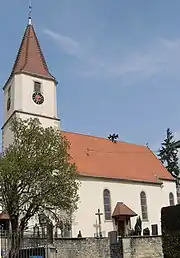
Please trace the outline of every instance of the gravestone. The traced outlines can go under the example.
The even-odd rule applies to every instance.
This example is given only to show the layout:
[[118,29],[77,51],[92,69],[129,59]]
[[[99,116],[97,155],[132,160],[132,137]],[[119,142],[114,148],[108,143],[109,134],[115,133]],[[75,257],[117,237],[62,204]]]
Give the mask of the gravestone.
[[152,226],[151,224],[152,234],[152,235],[156,235],[157,237],[158,233],[158,225],[157,224],[153,224]]

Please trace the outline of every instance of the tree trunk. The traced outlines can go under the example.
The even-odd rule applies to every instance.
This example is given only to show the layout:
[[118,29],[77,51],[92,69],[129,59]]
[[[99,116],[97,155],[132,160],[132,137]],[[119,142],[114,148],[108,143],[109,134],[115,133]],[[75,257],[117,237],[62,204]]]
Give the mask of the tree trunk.
[[9,254],[9,258],[18,258],[18,255],[21,242],[22,235],[22,231],[19,229],[18,224],[19,216],[17,215],[10,217],[11,227],[12,232],[11,239],[11,249]]

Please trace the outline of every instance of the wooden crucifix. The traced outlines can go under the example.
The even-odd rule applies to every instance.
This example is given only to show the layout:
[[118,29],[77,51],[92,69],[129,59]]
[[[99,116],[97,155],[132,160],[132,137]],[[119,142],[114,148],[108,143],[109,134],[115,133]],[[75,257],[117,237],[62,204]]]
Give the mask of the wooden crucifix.
[[100,212],[100,210],[99,208],[97,213],[94,214],[97,216],[98,216],[99,226],[99,238],[102,238],[102,234],[101,225],[101,216],[104,214]]

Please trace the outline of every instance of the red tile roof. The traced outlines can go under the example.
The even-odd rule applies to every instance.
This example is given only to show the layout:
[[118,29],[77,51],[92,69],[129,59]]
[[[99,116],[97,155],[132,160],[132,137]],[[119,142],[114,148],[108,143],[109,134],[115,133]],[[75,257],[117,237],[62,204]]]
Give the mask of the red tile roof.
[[160,179],[175,180],[170,174],[164,167],[151,150],[144,146],[137,145],[124,142],[120,142],[114,143],[107,139],[75,133],[67,132],[61,132],[67,139],[71,145],[70,149],[70,153],[72,157],[78,168],[79,174],[85,176],[99,177],[115,179],[131,180],[148,182],[157,183],[162,183]]
[[21,73],[21,72],[36,76],[39,76],[43,78],[50,79],[55,81],[55,79],[50,73],[44,57],[38,40],[34,29],[32,25],[28,24],[25,31],[19,50],[9,79],[15,74],[17,73]]
[[122,202],[118,202],[116,205],[116,206],[113,212],[112,217],[122,216],[126,216],[133,217],[138,215]]

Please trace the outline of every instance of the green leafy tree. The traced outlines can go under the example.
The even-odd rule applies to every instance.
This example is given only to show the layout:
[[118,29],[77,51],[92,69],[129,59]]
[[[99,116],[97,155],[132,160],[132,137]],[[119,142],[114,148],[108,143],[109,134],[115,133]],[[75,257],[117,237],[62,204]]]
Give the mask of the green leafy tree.
[[30,219],[36,215],[44,213],[52,221],[61,222],[63,214],[66,214],[67,218],[70,219],[71,215],[77,208],[78,194],[77,195],[79,184],[77,170],[75,165],[72,161],[70,155],[68,154],[69,144],[65,138],[61,135],[60,131],[51,127],[44,129],[38,119],[32,119],[24,120],[16,118],[12,120],[11,126],[11,130],[13,134],[13,143],[5,150],[0,158],[0,182],[2,197],[2,205],[9,215],[11,224],[12,231],[21,234],[26,228]]
[[158,155],[160,159],[163,164],[171,174],[173,176],[176,178],[177,178],[180,172],[178,164],[178,152],[176,146],[175,148],[175,143],[174,136],[170,129],[168,128],[166,132],[166,137],[161,145],[161,147],[159,151]]

